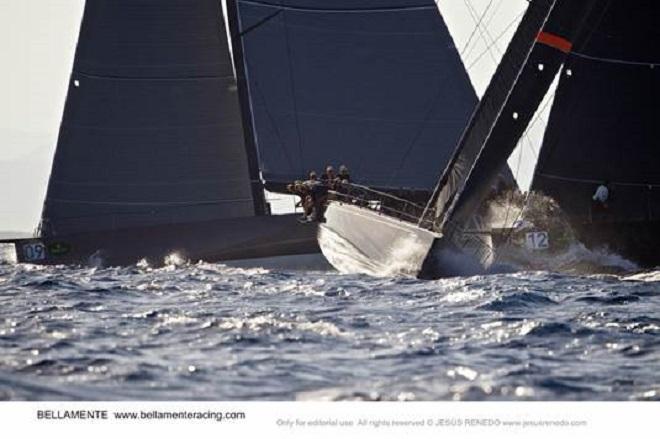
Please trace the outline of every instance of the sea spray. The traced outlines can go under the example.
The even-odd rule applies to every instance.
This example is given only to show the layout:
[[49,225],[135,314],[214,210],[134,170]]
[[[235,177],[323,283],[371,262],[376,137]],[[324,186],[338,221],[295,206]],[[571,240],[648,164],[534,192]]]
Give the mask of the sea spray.
[[17,258],[15,244],[12,243],[8,244],[4,244],[0,243],[0,264],[17,264]]
[[[500,230],[503,235],[497,247],[497,262],[515,267],[520,270],[548,270],[575,273],[628,272],[639,269],[637,265],[605,248],[589,249],[578,240],[568,218],[554,199],[541,193],[533,192],[526,194],[516,191],[504,193],[489,203],[485,217],[491,229]],[[528,249],[525,242],[527,232],[546,231],[549,237],[549,247],[545,250]]]
[[381,272],[381,276],[389,277],[402,275],[405,276],[416,276],[418,271],[427,255],[428,249],[420,240],[413,235],[404,235],[391,245],[389,256]]

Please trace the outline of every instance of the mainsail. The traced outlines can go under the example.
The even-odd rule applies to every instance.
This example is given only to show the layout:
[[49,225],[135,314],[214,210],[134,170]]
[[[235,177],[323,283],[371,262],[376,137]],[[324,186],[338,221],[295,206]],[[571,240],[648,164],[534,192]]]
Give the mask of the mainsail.
[[495,179],[525,130],[572,47],[572,42],[583,27],[600,9],[595,0],[572,1],[554,0],[533,0],[530,5],[512,40],[461,141],[455,155],[440,181],[435,199],[437,220],[437,228],[450,237],[457,229],[465,226],[487,196]]
[[252,191],[236,86],[219,0],[93,0],[86,3],[77,52],[42,217],[42,237],[59,236],[69,233],[93,232],[154,225],[192,223],[227,218],[255,216],[264,195]]
[[234,38],[237,72],[244,77],[251,105],[244,121],[254,123],[254,133],[262,175],[268,187],[281,188],[283,184],[302,177],[311,169],[321,170],[326,164],[346,164],[361,183],[374,187],[430,191],[438,177],[438,165],[448,161],[464,127],[478,101],[456,48],[434,0],[229,0],[228,9],[238,8],[238,28],[232,33],[240,38],[240,48]]
[[[632,1],[614,0],[610,2],[602,20],[577,42],[568,60],[559,84],[539,159],[532,188],[544,192],[556,199],[567,213],[578,222],[641,222],[660,219],[660,129],[658,108],[660,104],[660,63],[660,3],[652,0],[638,0]],[[591,198],[597,186],[609,182],[610,192],[607,209],[598,215],[591,211]]]

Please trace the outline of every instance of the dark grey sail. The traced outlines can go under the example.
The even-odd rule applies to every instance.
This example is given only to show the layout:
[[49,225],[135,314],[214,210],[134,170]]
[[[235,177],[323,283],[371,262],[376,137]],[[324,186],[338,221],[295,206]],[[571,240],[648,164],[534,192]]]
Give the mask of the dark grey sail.
[[238,92],[219,0],[93,0],[86,3],[65,109],[42,216],[41,233],[37,240],[18,247],[19,260],[48,263],[86,262],[90,256],[109,264],[126,264],[147,257],[159,262],[169,252],[178,252],[191,259],[222,260],[317,252],[313,229],[300,229],[293,216],[264,217],[263,191],[245,145]]
[[595,0],[574,1],[562,0],[533,0],[530,5],[488,87],[451,163],[440,181],[436,202],[437,228],[449,236],[466,225],[488,195],[492,184],[503,167],[528,125],[570,50],[574,39],[588,21],[594,18]]
[[438,177],[438,165],[447,162],[477,102],[474,90],[445,24],[433,0],[232,0],[227,4],[238,8],[239,27],[233,34],[241,37],[242,63],[237,67],[245,76],[251,104],[249,119],[253,122],[261,170],[267,186],[276,190],[292,180],[299,179],[312,169],[319,171],[327,164],[346,164],[357,181],[368,186],[384,189],[406,189],[430,191]]
[[237,92],[219,2],[215,0],[95,0],[87,3],[57,147],[43,212],[42,235],[47,236],[141,226],[251,216],[255,211],[248,170]]
[[[606,246],[650,267],[660,263],[658,236],[660,231],[660,126],[658,117],[660,113],[660,40],[660,3],[650,0],[611,0],[601,21],[576,42],[559,83],[531,189],[553,196],[570,217],[582,240],[589,245]],[[600,207],[591,199],[597,187],[607,181],[611,190],[605,207]]]

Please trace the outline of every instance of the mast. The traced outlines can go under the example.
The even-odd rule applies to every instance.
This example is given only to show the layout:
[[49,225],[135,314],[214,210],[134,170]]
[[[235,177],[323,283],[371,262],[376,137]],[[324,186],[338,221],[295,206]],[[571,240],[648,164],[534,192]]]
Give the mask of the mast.
[[251,182],[252,193],[256,215],[266,215],[266,203],[264,189],[260,176],[259,161],[253,115],[249,87],[247,79],[247,67],[244,54],[240,20],[238,12],[238,6],[236,0],[226,0],[227,16],[231,38],[232,51],[242,117],[246,151]]
[[436,227],[450,237],[461,229],[474,214],[487,196],[494,180],[503,167],[524,132],[571,49],[575,38],[589,18],[594,16],[604,3],[596,0],[534,0],[530,4],[463,137],[450,164],[440,180],[435,198],[436,208]]

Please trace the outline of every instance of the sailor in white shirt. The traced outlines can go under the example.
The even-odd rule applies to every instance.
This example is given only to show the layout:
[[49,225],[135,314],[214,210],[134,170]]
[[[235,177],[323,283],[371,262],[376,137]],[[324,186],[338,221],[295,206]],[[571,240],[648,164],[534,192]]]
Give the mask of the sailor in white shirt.
[[592,198],[594,201],[598,202],[604,206],[605,206],[608,200],[609,196],[609,194],[608,183],[602,183],[597,189]]

